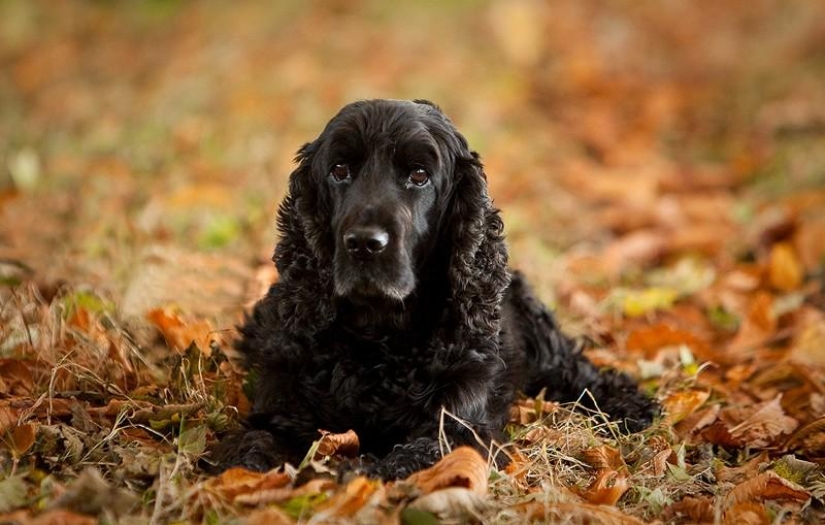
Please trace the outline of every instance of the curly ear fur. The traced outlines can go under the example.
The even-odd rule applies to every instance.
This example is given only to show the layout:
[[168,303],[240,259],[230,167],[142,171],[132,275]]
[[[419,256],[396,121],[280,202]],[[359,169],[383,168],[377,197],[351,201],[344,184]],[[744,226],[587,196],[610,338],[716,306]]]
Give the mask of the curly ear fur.
[[473,344],[485,340],[496,340],[499,335],[501,320],[500,306],[510,278],[507,266],[508,255],[503,235],[503,223],[487,192],[486,177],[477,154],[469,153],[456,161],[456,181],[447,225],[448,233],[447,242],[451,243],[452,257],[448,271],[451,287],[452,311],[450,324],[457,327],[456,341],[465,340],[469,337]]

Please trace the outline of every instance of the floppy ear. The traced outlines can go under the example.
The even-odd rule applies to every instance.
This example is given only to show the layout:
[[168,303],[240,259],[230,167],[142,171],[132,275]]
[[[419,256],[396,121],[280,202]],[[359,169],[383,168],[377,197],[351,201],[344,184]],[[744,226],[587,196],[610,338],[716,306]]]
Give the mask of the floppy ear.
[[486,177],[477,154],[473,152],[457,159],[454,176],[456,181],[450,206],[447,225],[448,239],[452,247],[449,275],[453,307],[453,323],[460,328],[455,337],[479,336],[483,338],[497,337],[500,330],[500,306],[510,278],[507,268],[507,251],[503,236],[503,223],[488,194]]
[[294,322],[304,325],[325,326],[332,318],[331,301],[322,300],[333,295],[330,215],[329,204],[313,175],[313,160],[318,143],[310,143],[300,149],[296,159],[299,164],[290,176],[289,192],[279,207],[277,222],[280,238],[274,252],[273,259],[279,274],[279,281],[269,292],[279,294],[279,317],[287,324]]

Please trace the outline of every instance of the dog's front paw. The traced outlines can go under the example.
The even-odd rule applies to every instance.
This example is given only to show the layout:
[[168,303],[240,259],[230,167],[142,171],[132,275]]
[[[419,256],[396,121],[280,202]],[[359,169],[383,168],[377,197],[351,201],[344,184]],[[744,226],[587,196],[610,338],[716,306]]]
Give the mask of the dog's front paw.
[[606,412],[611,418],[620,422],[620,428],[630,433],[638,432],[650,427],[653,422],[661,413],[661,407],[655,400],[640,391],[634,384],[614,391],[608,398],[604,400],[600,408]]

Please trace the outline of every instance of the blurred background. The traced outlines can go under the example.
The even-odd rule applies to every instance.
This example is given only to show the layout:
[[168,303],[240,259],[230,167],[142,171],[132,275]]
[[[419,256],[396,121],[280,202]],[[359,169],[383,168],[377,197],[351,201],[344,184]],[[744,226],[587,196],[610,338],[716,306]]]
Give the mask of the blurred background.
[[825,157],[825,2],[802,0],[555,0],[480,0],[387,2],[378,0],[244,2],[4,0],[0,4],[0,271],[4,282],[36,279],[43,288],[88,287],[120,304],[124,315],[139,315],[157,304],[173,302],[192,312],[231,319],[271,276],[266,269],[275,238],[274,218],[298,146],[314,138],[342,104],[361,98],[427,98],[441,105],[485,161],[492,195],[504,214],[514,264],[530,274],[547,300],[555,301],[564,274],[598,275],[613,281],[679,251],[724,258],[760,257],[752,235],[776,235],[802,215],[811,227],[794,242],[803,266],[816,269],[822,254]]

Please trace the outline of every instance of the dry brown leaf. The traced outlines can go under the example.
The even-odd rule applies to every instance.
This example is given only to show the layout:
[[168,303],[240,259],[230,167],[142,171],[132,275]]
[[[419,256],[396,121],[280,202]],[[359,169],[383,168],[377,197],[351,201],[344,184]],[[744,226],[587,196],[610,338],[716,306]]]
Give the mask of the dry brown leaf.
[[605,445],[600,446],[587,449],[582,452],[582,457],[583,461],[593,468],[598,469],[607,469],[619,471],[627,471],[627,466],[622,457],[620,452],[616,449]]
[[610,244],[605,250],[602,260],[606,272],[613,277],[617,277],[625,270],[635,267],[646,267],[662,257],[667,240],[664,233],[656,231],[649,231],[639,230],[626,235]]
[[725,498],[724,502],[725,508],[730,508],[740,503],[747,502],[760,502],[766,500],[784,500],[807,501],[810,497],[810,493],[802,487],[781,477],[772,471],[768,471],[758,475],[739,484],[730,491]]
[[735,505],[725,511],[723,517],[722,525],[769,525],[771,522],[770,516],[766,508],[761,504],[753,502],[744,502]]
[[821,417],[797,429],[787,440],[783,448],[787,451],[794,451],[810,458],[825,458],[825,417]]
[[674,521],[674,518],[687,517],[693,523],[713,523],[715,517],[714,502],[711,497],[694,497],[688,496],[668,506],[663,513],[663,517],[669,521]]
[[688,416],[677,424],[674,429],[681,436],[688,436],[696,433],[717,421],[721,408],[720,404],[716,404],[709,407],[699,410]]
[[14,456],[19,458],[29,450],[35,441],[38,426],[34,423],[29,423],[16,426],[9,430],[4,441],[12,452]]
[[0,435],[5,435],[7,431],[8,431],[17,425],[20,420],[21,410],[15,407],[11,406],[9,400],[0,400]]
[[763,451],[758,455],[752,458],[742,465],[735,467],[729,467],[725,466],[720,462],[715,470],[715,476],[719,482],[730,483],[738,483],[743,480],[752,478],[759,474],[761,468],[767,464],[769,460],[768,453]]
[[316,478],[311,480],[297,488],[272,486],[272,487],[261,488],[251,491],[239,494],[232,499],[232,502],[240,505],[251,506],[258,506],[281,502],[295,498],[319,494],[331,490],[336,486],[334,482],[328,479],[320,478]]
[[735,364],[754,356],[754,350],[775,334],[776,326],[776,319],[772,309],[773,305],[773,298],[767,292],[759,292],[753,297],[746,317],[740,326],[735,337],[728,346],[727,351],[720,353],[717,360],[721,362]]
[[318,444],[316,455],[316,459],[337,454],[341,456],[350,457],[355,457],[358,453],[360,446],[359,438],[353,430],[349,430],[344,433],[335,434],[321,430],[322,436]]
[[825,258],[825,217],[821,217],[815,220],[804,221],[800,224],[794,238],[794,245],[799,256],[800,261],[807,272],[815,272]]
[[605,505],[615,505],[624,494],[630,487],[630,484],[626,474],[620,473],[611,469],[600,469],[592,483],[585,490],[577,490],[578,495],[590,504]]
[[378,481],[359,476],[349,482],[343,490],[335,494],[324,506],[325,512],[331,513],[335,518],[351,517],[360,511],[369,501],[378,490],[383,489],[383,485]]
[[421,496],[409,504],[410,508],[422,510],[443,518],[454,519],[463,522],[475,522],[480,520],[480,513],[486,508],[486,502],[484,496],[468,488],[452,486]]
[[487,491],[488,468],[486,462],[476,450],[466,446],[457,448],[430,468],[414,473],[404,481],[414,484],[425,494],[450,487],[464,487],[482,496],[486,495]]
[[825,315],[821,310],[808,307],[804,307],[799,310],[797,329],[788,358],[792,361],[803,365],[821,368],[825,367]]
[[782,242],[772,245],[770,253],[768,271],[769,280],[772,286],[781,291],[787,292],[798,289],[802,282],[803,278],[803,270],[800,262],[795,250],[789,243]]
[[674,425],[692,414],[705,403],[710,396],[710,392],[697,390],[684,390],[671,393],[662,403],[666,414],[665,421],[667,424]]
[[0,359],[0,392],[7,396],[26,396],[32,394],[34,387],[34,381],[32,373],[27,362],[19,359]]
[[772,400],[765,403],[749,417],[740,423],[728,429],[732,437],[746,442],[754,447],[762,447],[772,444],[779,435],[792,433],[799,425],[797,420],[786,415],[780,403],[782,397],[780,393]]
[[276,488],[282,488],[289,484],[291,479],[286,473],[275,471],[263,473],[251,471],[237,467],[228,469],[216,477],[205,482],[204,487],[209,490],[220,495],[229,501],[233,501],[241,495]]
[[267,507],[256,509],[249,513],[241,522],[247,525],[293,525],[295,522],[290,516],[276,506],[267,506]]
[[647,525],[647,522],[623,513],[615,507],[582,503],[551,503],[545,504],[537,502],[531,502],[513,506],[511,511],[506,512],[515,512],[517,516],[525,521],[540,521],[550,523],[597,523],[601,525]]
[[154,324],[171,348],[180,352],[185,351],[193,342],[205,356],[211,355],[211,342],[220,340],[220,335],[206,319],[190,319],[183,316],[171,307],[151,309],[146,315],[147,319]]

